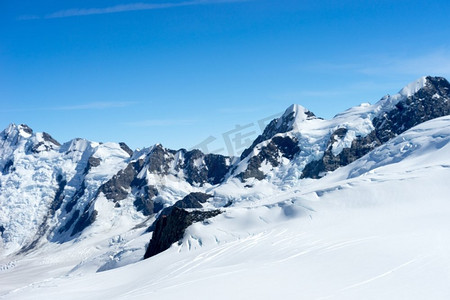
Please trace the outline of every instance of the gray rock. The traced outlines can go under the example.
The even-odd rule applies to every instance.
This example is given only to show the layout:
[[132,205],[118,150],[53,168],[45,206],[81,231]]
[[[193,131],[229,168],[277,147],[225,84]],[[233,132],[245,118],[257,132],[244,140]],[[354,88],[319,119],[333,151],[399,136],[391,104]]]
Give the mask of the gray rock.
[[125,151],[125,152],[129,154],[130,158],[133,155],[134,151],[130,149],[126,143],[122,142],[120,142],[119,145],[121,149]]
[[[266,127],[261,135],[259,135],[249,148],[243,151],[240,157],[242,160],[248,156],[258,144],[262,142],[270,139],[276,135],[280,133],[285,133],[290,131],[294,129],[292,126],[292,122],[295,117],[295,112],[288,113],[290,114],[285,113],[282,117],[272,120]],[[306,111],[307,119],[313,119],[317,118],[314,113],[310,111]]]
[[189,212],[183,209],[177,207],[173,207],[168,214],[162,214],[155,223],[153,234],[151,240],[144,256],[144,259],[154,256],[170,248],[172,244],[182,239],[187,228],[195,222],[200,222],[218,215],[222,212],[220,210],[204,211],[193,211]]
[[205,203],[208,199],[212,197],[212,195],[207,194],[199,192],[193,192],[184,197],[183,199],[178,201],[173,205],[174,207],[183,208],[203,208],[202,203]]
[[75,223],[75,224],[74,228],[71,234],[71,236],[75,236],[75,235],[80,233],[85,229],[94,223],[96,219],[98,213],[95,209],[91,208],[93,204],[89,204],[85,209],[80,218],[74,218],[79,220]]
[[99,188],[98,193],[102,192],[106,198],[115,202],[125,199],[128,195],[131,184],[135,179],[137,175],[140,170],[135,168],[138,167],[137,161],[129,164],[126,168],[120,171],[104,184]]
[[247,169],[243,172],[237,175],[237,177],[243,180],[250,178],[255,178],[261,180],[265,178],[265,174],[260,170],[262,163],[266,161],[274,167],[279,166],[280,162],[280,157],[284,157],[291,160],[300,150],[297,139],[287,136],[285,137],[277,136],[272,138],[270,142],[266,146],[262,147],[257,155],[251,157],[248,162]]
[[360,158],[377,147],[385,143],[394,137],[415,126],[429,120],[450,114],[450,84],[445,78],[439,77],[427,77],[427,82],[424,88],[420,89],[417,93],[401,101],[391,110],[378,117],[374,118],[372,122],[375,128],[370,134],[364,137],[359,137],[354,140],[350,148],[345,148],[339,155],[334,156],[331,150],[331,146],[335,140],[337,135],[342,137],[343,132],[340,128],[331,135],[327,148],[323,156],[320,160],[310,162],[303,170],[302,178],[321,178],[326,172],[333,171],[342,166],[344,166]]
[[62,145],[49,134],[45,132],[43,132],[42,136],[44,140],[45,141],[49,142],[57,146],[61,146]]

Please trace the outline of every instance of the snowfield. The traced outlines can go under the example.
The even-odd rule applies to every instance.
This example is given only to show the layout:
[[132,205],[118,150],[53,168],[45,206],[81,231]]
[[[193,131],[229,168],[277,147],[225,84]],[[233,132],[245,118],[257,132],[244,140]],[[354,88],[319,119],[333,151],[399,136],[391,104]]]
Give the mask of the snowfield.
[[[232,195],[235,205],[222,209],[222,214],[204,222],[189,227],[181,243],[176,243],[168,250],[146,260],[141,260],[152,233],[145,233],[146,226],[128,231],[128,225],[121,231],[118,225],[108,234],[85,234],[78,239],[62,244],[50,243],[26,255],[0,256],[0,299],[278,299],[450,299],[450,117],[442,117],[414,127],[349,165],[339,169],[318,180],[306,179],[299,181],[289,189],[276,189],[266,180],[259,181],[257,188],[242,190],[232,181],[218,188],[217,195]],[[249,193],[259,193],[256,197]],[[220,196],[216,201],[224,201]]]

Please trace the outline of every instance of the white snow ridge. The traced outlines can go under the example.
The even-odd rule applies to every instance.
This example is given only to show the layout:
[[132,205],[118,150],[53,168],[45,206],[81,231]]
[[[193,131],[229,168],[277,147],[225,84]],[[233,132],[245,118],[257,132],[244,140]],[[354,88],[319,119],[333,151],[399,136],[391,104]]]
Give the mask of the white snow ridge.
[[[450,299],[450,147],[449,84],[444,78],[423,77],[401,90],[397,95],[385,97],[374,105],[367,104],[352,108],[329,120],[323,120],[299,105],[290,106],[242,158],[220,158],[193,151],[170,150],[158,145],[132,153],[124,144],[107,143],[103,144],[77,139],[61,145],[45,133],[35,133],[26,125],[11,125],[0,134],[0,299],[340,299]],[[173,217],[175,212],[184,213],[194,219],[168,249],[143,260],[150,240],[155,241],[162,232],[164,238],[174,234],[179,223],[187,220]],[[204,219],[195,219],[195,213],[205,214],[221,211]],[[194,200],[206,193],[206,200]]]

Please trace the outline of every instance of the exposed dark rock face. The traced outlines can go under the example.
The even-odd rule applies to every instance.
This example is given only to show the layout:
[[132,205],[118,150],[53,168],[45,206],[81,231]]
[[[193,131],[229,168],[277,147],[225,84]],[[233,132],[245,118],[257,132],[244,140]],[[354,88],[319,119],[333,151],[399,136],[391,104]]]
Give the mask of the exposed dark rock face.
[[51,205],[50,210],[51,214],[54,215],[54,214],[61,206],[63,202],[64,198],[64,189],[67,184],[67,181],[63,178],[62,174],[57,176],[58,188],[55,194],[54,200]]
[[279,166],[281,157],[284,157],[288,159],[292,159],[300,150],[297,140],[288,136],[285,137],[277,136],[272,138],[270,142],[265,146],[261,148],[260,152],[256,155],[250,158],[248,164],[247,168],[244,172],[239,174],[238,177],[244,180],[253,177],[259,180],[265,179],[265,175],[260,169],[263,162],[266,161],[274,167]]
[[65,196],[64,194],[64,190],[67,184],[67,182],[60,173],[56,178],[58,185],[58,187],[55,193],[54,199],[51,204],[47,213],[44,217],[31,243],[23,247],[20,251],[21,253],[25,253],[37,246],[42,237],[44,237],[48,231],[50,227],[48,221],[54,216],[56,212],[61,206],[63,202]]
[[155,186],[150,185],[146,185],[146,181],[141,179],[141,183],[138,184],[137,187],[139,190],[135,195],[135,200],[133,203],[138,211],[142,211],[143,214],[148,216],[159,211],[159,207],[155,207],[154,201],[152,199],[159,194],[159,193]]
[[[135,197],[134,204],[138,211],[142,211],[143,215],[150,215],[159,211],[163,207],[154,203],[153,198],[159,194],[157,187],[148,182],[144,174],[141,178],[136,177],[142,170],[162,176],[166,176],[171,172],[178,177],[178,172],[182,169],[186,181],[193,185],[202,185],[206,183],[217,184],[223,181],[230,168],[227,162],[227,157],[219,155],[211,154],[206,155],[198,150],[187,151],[183,149],[176,151],[164,148],[160,145],[155,145],[153,149],[143,158],[129,164],[125,169],[121,171],[100,187],[98,193],[102,192],[106,198],[117,203],[121,200],[125,199],[130,193]],[[89,168],[93,165],[90,160]],[[116,207],[120,207],[119,203]]]
[[[125,169],[121,171],[107,182],[100,187],[99,192],[103,192],[106,198],[115,202],[116,202],[116,207],[120,207],[119,201],[124,199],[128,196],[130,192],[135,196],[134,204],[138,211],[142,211],[143,215],[150,215],[155,213],[155,207],[152,198],[158,195],[158,191],[155,186],[148,185],[145,178],[137,178],[137,176],[144,166],[144,161],[141,159],[129,164]],[[153,160],[149,159],[150,164],[154,164],[155,160]],[[158,150],[156,153],[160,153]]]
[[344,166],[360,158],[377,147],[385,143],[394,137],[415,126],[429,120],[450,114],[450,84],[445,78],[437,77],[427,77],[427,84],[415,94],[402,100],[391,110],[373,119],[372,122],[375,128],[370,134],[364,137],[357,137],[352,143],[351,147],[343,149],[341,153],[336,156],[333,155],[331,147],[337,137],[341,137],[345,136],[343,129],[339,129],[331,135],[327,148],[322,158],[317,161],[313,161],[304,167],[302,178],[319,178],[325,174],[325,172],[333,171],[342,166]]
[[95,222],[98,213],[95,209],[91,209],[92,203],[90,203],[85,209],[82,215],[78,218],[79,214],[79,213],[78,209],[74,214],[72,218],[66,225],[70,225],[67,229],[68,231],[72,225],[70,224],[72,220],[74,221],[78,219],[78,221],[77,221],[71,234],[71,236],[73,236],[77,234],[82,232],[83,230],[91,225]]
[[206,182],[207,178],[207,168],[198,168],[195,163],[199,160],[203,163],[204,154],[199,150],[195,150],[185,152],[184,157],[184,164],[180,167],[185,170],[186,179],[191,185],[195,182],[200,183]]
[[445,78],[439,77],[427,77],[427,83],[425,87],[421,89],[415,94],[398,103],[394,109],[373,120],[374,127],[376,128],[378,138],[383,143],[409,129],[417,125],[429,120],[450,114],[450,84]]
[[[142,211],[143,215],[150,215],[156,212],[154,203],[152,199],[159,194],[156,187],[152,185],[148,185],[146,178],[137,178],[137,176],[141,170],[145,167],[143,158],[138,160],[130,163],[125,169],[120,171],[107,182],[100,187],[99,192],[103,192],[106,198],[115,202],[116,202],[116,207],[120,207],[119,201],[124,199],[131,193],[135,196],[134,204],[138,211]],[[156,162],[149,157],[147,167]],[[161,151],[157,150],[157,161],[160,157]],[[160,209],[157,206],[156,209]]]
[[219,184],[224,181],[225,177],[229,171],[230,167],[227,162],[228,157],[220,155],[214,154],[207,154],[204,159],[207,170],[207,177],[205,181],[213,185]]
[[[178,167],[183,169],[186,176],[186,180],[191,184],[198,184],[202,185],[206,183],[209,183],[214,185],[220,183],[224,180],[225,176],[228,172],[230,167],[226,164],[227,157],[221,155],[213,154],[208,154],[206,155],[199,150],[194,150],[185,152],[184,148],[183,150],[179,150],[184,152],[184,159],[184,163]],[[196,162],[200,162],[199,164]]]
[[57,146],[61,146],[62,145],[49,134],[45,132],[44,133],[43,131],[42,136],[44,140],[45,141],[49,142]]
[[382,144],[378,138],[375,131],[373,131],[368,135],[364,137],[359,137],[352,141],[352,144],[350,148],[344,148],[336,157],[332,152],[332,145],[336,140],[336,136],[343,137],[339,135],[343,128],[340,128],[332,134],[328,143],[327,148],[321,160],[313,161],[306,165],[302,173],[301,178],[311,178],[316,179],[322,177],[326,172],[333,171],[342,166],[344,166],[358,159]]
[[84,171],[84,174],[87,174],[91,169],[99,166],[101,162],[101,159],[93,156],[91,156],[90,158],[89,156],[88,162]]
[[[153,198],[159,194],[156,186],[148,183],[144,173],[141,178],[136,177],[141,171],[146,170],[147,172],[161,176],[166,176],[170,173],[175,176],[179,176],[178,172],[182,170],[184,175],[183,179],[192,185],[217,184],[223,181],[230,168],[227,163],[228,157],[220,155],[212,154],[205,155],[201,151],[197,150],[187,151],[184,149],[177,151],[167,149],[158,144],[153,147],[146,157],[130,163],[126,168],[122,170],[100,187],[98,193],[102,192],[107,199],[117,202],[124,199],[131,193],[135,197],[134,206],[145,215],[150,215],[159,211],[162,207],[153,203]],[[99,162],[90,160],[88,167],[90,168]]]
[[173,207],[168,215],[161,215],[156,222],[155,229],[151,240],[144,256],[144,259],[154,256],[170,248],[172,244],[182,239],[185,231],[189,226],[196,222],[200,222],[213,217],[221,213],[221,210],[203,211],[195,211],[189,212],[183,209],[177,207]]
[[125,151],[125,152],[129,154],[130,158],[132,156],[134,152],[133,151],[133,150],[129,148],[127,144],[123,142],[120,142],[119,145],[121,149]]
[[59,234],[69,231],[73,224],[75,224],[75,223],[78,218],[80,214],[80,210],[75,210],[75,212],[73,213],[71,218],[65,223],[63,227],[61,227],[58,231]]
[[208,199],[212,197],[212,195],[207,194],[199,192],[193,192],[195,193],[191,193],[186,196],[181,200],[177,201],[173,206],[175,207],[182,208],[203,208],[202,203],[205,203]]
[[[42,134],[43,141],[33,145],[30,145],[30,149],[26,150],[32,153],[39,153],[41,152],[53,150],[60,146],[61,146],[61,144],[50,136],[48,133],[44,132]],[[24,130],[25,132],[29,131],[30,135],[33,131],[27,126],[28,130]],[[24,126],[25,125],[21,125],[23,130]]]
[[8,174],[8,173],[14,169],[13,167],[14,161],[12,160],[8,160],[3,168],[2,173],[4,175]]
[[159,144],[152,149],[152,150],[147,157],[147,161],[145,163],[149,171],[149,172],[157,174],[166,175],[168,174],[170,168],[170,164],[174,159],[174,155],[177,151],[166,149]]
[[108,181],[99,188],[99,192],[103,192],[106,198],[115,202],[125,199],[128,195],[131,184],[135,179],[141,168],[139,161],[131,163],[124,169],[120,171],[115,175]]
[[[264,130],[262,134],[257,137],[250,147],[243,151],[240,157],[242,160],[248,156],[258,144],[262,142],[270,139],[276,135],[276,134],[283,133],[293,130],[292,123],[295,118],[295,114],[296,113],[292,112],[288,114],[285,113],[282,117],[272,120],[267,126]],[[307,119],[312,119],[316,118],[315,114],[310,111],[306,111]]]
[[[183,149],[176,151],[164,148],[160,145],[156,145],[148,155],[145,164],[149,172],[152,173],[162,175],[168,175],[173,164],[174,171],[184,170],[185,180],[191,184],[195,184],[202,185],[206,183],[217,184],[223,181],[230,168],[227,164],[227,157],[221,155],[211,154],[206,155],[199,150],[195,150],[187,151]],[[175,165],[174,162],[176,157],[181,155],[185,158],[182,160],[176,160]]]
[[25,124],[21,124],[20,126],[23,131],[29,134],[33,134],[33,130],[27,125]]
[[81,197],[85,194],[86,186],[85,182],[83,181],[80,187],[76,192],[70,201],[66,204],[65,209],[66,213],[69,213],[73,208]]

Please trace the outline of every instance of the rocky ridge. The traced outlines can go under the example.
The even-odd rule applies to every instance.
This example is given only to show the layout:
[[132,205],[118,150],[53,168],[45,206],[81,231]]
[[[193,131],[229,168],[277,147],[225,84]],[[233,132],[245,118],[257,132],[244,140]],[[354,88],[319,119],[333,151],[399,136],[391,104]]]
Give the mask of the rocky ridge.
[[[4,209],[0,213],[0,233],[4,248],[11,253],[17,251],[27,252],[49,241],[61,243],[83,236],[87,229],[111,221],[111,227],[120,226],[122,219],[127,219],[130,224],[148,227],[155,230],[151,253],[155,253],[180,238],[179,221],[184,226],[211,216],[218,208],[233,205],[233,196],[224,187],[232,186],[241,191],[251,188],[254,182],[267,180],[276,188],[281,188],[286,184],[295,184],[304,178],[319,178],[356,160],[410,128],[431,119],[450,114],[450,85],[446,79],[439,77],[424,77],[407,86],[396,95],[386,96],[374,105],[364,104],[350,109],[329,120],[318,118],[313,113],[299,105],[291,105],[281,117],[271,121],[264,131],[238,159],[215,154],[205,154],[198,150],[170,150],[159,144],[140,150],[133,151],[124,143],[99,143],[78,139],[61,144],[46,133],[35,133],[29,126],[12,124],[0,134],[0,203]],[[165,242],[165,232],[172,237]],[[169,217],[163,225],[162,215]],[[111,230],[104,226],[97,230]],[[10,206],[11,199],[17,201]]]

